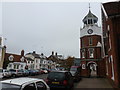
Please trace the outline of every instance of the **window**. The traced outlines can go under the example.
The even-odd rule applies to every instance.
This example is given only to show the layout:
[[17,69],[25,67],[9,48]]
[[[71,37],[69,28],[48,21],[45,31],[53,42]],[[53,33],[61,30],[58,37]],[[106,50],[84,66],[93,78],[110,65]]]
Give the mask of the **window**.
[[85,69],[85,64],[82,64],[82,69]]
[[111,55],[108,60],[109,60],[109,64],[111,61]]
[[23,68],[23,65],[21,65],[21,68]]
[[84,47],[84,39],[82,39],[81,42],[82,47]]
[[89,56],[90,58],[94,58],[94,50],[95,49],[91,48],[89,50]]
[[12,55],[10,55],[9,58],[10,61],[13,61],[14,60],[14,56]]
[[109,32],[110,29],[110,26],[108,24],[107,28]]
[[92,24],[92,19],[88,19],[88,24]]
[[38,63],[38,60],[36,60],[36,63]]
[[25,90],[36,90],[35,84],[33,83],[27,85],[22,89]]
[[30,61],[27,62],[30,63]]
[[14,65],[14,69],[19,69],[19,65]]
[[12,66],[10,63],[8,67],[11,68]]
[[36,82],[37,90],[47,90],[47,87],[46,86],[43,82],[39,81],[41,82]]
[[89,39],[89,45],[92,45],[92,40],[93,40],[91,36]]
[[85,49],[83,49],[82,52],[82,58],[85,58]]

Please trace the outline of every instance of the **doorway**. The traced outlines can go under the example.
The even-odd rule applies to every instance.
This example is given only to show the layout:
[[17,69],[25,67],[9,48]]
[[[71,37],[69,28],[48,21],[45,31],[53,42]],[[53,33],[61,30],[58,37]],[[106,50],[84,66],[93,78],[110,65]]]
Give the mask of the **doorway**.
[[89,77],[97,77],[97,64],[95,62],[91,62],[89,63],[88,64],[88,71]]

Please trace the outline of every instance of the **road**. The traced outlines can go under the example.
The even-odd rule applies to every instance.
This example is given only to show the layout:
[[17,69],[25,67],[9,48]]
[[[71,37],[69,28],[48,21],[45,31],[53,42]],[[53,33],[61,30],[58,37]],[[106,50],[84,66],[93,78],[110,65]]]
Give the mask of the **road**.
[[[111,85],[106,78],[81,78],[83,79],[79,82],[75,82],[74,85],[74,90],[79,89],[83,89],[84,90],[86,87],[86,89],[90,88],[94,89],[92,88],[101,88],[99,89],[111,88],[111,90],[112,90],[113,87]],[[44,79],[45,80],[48,74],[43,74],[39,75],[33,76],[28,76],[31,77],[35,78]],[[1,79],[4,80],[6,79]]]

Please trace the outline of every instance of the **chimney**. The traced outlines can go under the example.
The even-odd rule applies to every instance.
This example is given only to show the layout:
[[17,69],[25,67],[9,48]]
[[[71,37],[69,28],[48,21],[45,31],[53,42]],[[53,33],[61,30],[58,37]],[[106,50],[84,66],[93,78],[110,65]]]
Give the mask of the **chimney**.
[[33,51],[34,54],[37,52]]
[[52,55],[54,55],[54,51],[52,51]]
[[42,54],[41,52],[41,56],[44,56],[43,52]]
[[21,56],[24,56],[24,50],[21,51]]
[[57,57],[57,52],[55,54]]

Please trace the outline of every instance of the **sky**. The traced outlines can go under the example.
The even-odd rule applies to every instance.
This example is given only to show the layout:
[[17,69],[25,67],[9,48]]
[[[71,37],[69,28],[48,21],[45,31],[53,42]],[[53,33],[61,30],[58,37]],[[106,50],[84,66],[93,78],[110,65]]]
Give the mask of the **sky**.
[[7,39],[3,42],[7,47],[7,52],[11,53],[20,54],[21,50],[24,49],[26,53],[34,51],[36,51],[36,53],[43,53],[47,56],[51,55],[52,51],[56,52],[59,54],[63,55],[64,57],[71,56],[78,58],[80,57],[80,46],[79,42],[80,38],[80,28],[83,27],[83,21],[82,23],[83,18],[87,15],[89,8],[89,3],[90,3],[91,7],[91,12],[97,16],[99,20],[98,21],[98,25],[101,26],[101,2],[14,2],[15,1],[11,2],[4,2],[0,3],[0,9],[2,14],[0,14],[0,19],[3,19],[0,23],[0,27],[2,31],[0,31],[1,35]]

